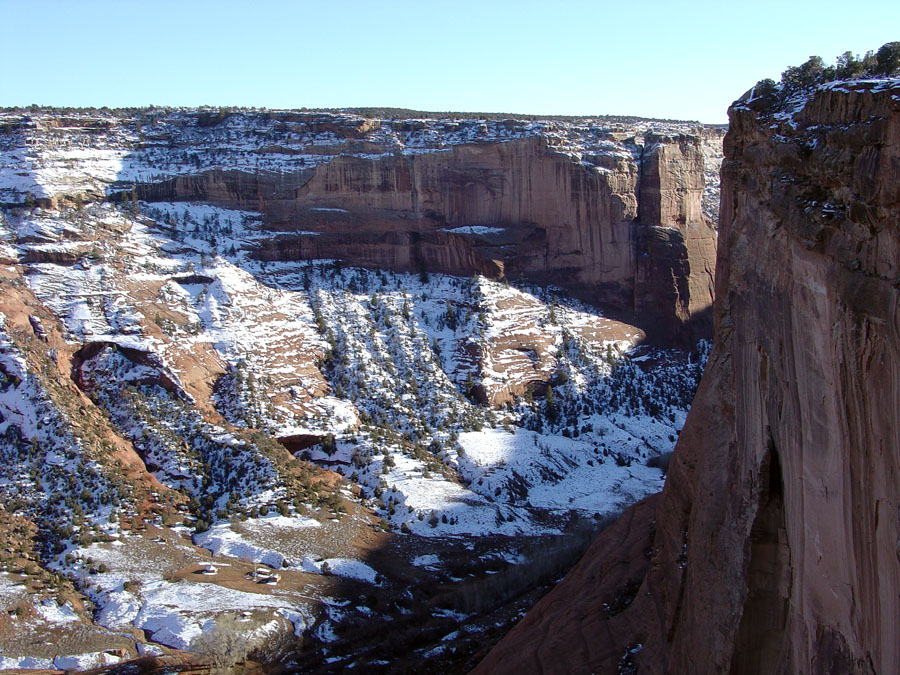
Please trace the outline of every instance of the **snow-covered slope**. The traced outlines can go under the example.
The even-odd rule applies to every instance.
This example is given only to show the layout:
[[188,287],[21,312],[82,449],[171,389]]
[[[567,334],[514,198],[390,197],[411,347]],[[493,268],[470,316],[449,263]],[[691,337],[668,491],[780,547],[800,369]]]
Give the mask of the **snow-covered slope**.
[[[541,556],[526,553],[526,543],[569,536],[573,522],[600,519],[661,488],[665,458],[678,438],[705,356],[643,346],[644,333],[552,288],[433,273],[408,274],[346,266],[337,260],[266,262],[250,255],[255,242],[268,238],[262,214],[190,202],[103,201],[111,184],[149,171],[168,176],[191,164],[273,171],[314,163],[332,151],[327,130],[310,131],[323,154],[297,155],[286,150],[301,134],[300,126],[260,114],[227,118],[201,138],[175,113],[143,121],[39,120],[41,147],[17,146],[5,135],[0,181],[6,200],[32,199],[0,211],[0,504],[38,529],[32,549],[11,542],[0,565],[10,573],[32,561],[38,569],[4,581],[0,592],[28,618],[52,603],[93,636],[66,649],[93,665],[112,643],[122,658],[169,648],[197,649],[233,615],[244,618],[257,649],[300,634],[319,645],[340,644],[345,627],[394,619],[408,610],[388,598],[402,594],[411,605],[432,591],[425,582],[406,593],[410,577],[459,586],[503,568],[528,567]],[[604,138],[560,123],[455,122],[424,120],[419,124],[386,123],[358,133],[404,153],[437,152],[474,138],[503,139],[540,132],[584,159],[603,152]],[[29,651],[0,631],[2,664],[57,663],[46,651]],[[439,562],[467,556],[482,565],[457,576]],[[180,139],[185,158],[154,140],[158,134]],[[123,647],[109,635],[144,630]],[[475,620],[476,612],[461,612],[454,621]]]

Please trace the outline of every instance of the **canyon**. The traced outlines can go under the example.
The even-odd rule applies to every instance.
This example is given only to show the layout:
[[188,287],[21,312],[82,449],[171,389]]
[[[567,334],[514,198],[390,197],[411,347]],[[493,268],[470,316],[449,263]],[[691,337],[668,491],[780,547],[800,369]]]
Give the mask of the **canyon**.
[[[257,661],[324,673],[346,668],[511,672],[894,672],[900,659],[895,633],[900,593],[899,429],[900,80],[832,80],[789,92],[761,82],[730,107],[728,132],[696,124],[621,118],[556,120],[229,110],[6,111],[0,115],[0,449],[3,453],[0,522],[0,663],[5,667],[98,667],[144,655],[159,667],[181,662],[230,621],[246,621],[247,649]],[[58,635],[66,651],[23,645],[22,629]]]
[[678,442],[663,492],[635,505],[597,539],[581,562],[483,661],[475,672],[670,672],[894,673],[900,660],[896,635],[900,593],[898,435],[900,399],[898,296],[900,201],[900,80],[830,81],[780,99],[774,83],[751,90],[731,106],[722,173],[713,350],[702,382]]
[[[4,124],[14,135],[23,133],[43,148],[35,176],[10,176],[0,200],[19,204],[30,194],[37,205],[51,206],[70,199],[135,198],[148,202],[196,202],[262,214],[262,229],[273,235],[254,250],[257,259],[274,261],[338,258],[349,264],[411,272],[427,271],[553,284],[637,323],[658,342],[690,342],[710,334],[709,312],[713,288],[717,170],[721,157],[721,129],[688,123],[615,120],[558,121],[437,119],[379,120],[349,114],[162,112],[144,111],[137,118],[71,117],[15,117]],[[4,171],[21,174],[21,167],[11,163]]]
[[124,110],[5,110],[0,115],[0,608],[0,668],[107,668],[136,657],[158,669],[214,659],[223,634],[239,632],[244,652],[263,665],[326,673],[345,667],[467,670],[575,561],[593,536],[630,504],[657,492],[708,355],[718,184],[722,129],[689,123],[628,118],[558,119],[327,112],[151,109]]

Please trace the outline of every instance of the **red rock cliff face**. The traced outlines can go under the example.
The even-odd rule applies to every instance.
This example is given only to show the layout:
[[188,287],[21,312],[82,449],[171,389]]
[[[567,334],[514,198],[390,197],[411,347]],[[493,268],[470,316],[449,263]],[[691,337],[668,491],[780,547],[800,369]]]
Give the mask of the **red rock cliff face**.
[[731,110],[731,127],[725,142],[715,316],[715,346],[661,495],[630,510],[622,520],[598,538],[581,564],[512,631],[479,667],[479,672],[611,672],[630,667],[646,673],[895,673],[900,665],[900,315],[900,81],[838,83],[819,90],[794,112],[766,113],[760,101],[739,101]]
[[547,136],[533,135],[503,142],[459,144],[441,152],[389,153],[367,146],[368,154],[346,152],[305,171],[290,173],[208,171],[138,188],[141,199],[194,200],[261,211],[273,235],[255,254],[269,260],[339,258],[348,263],[410,271],[428,270],[467,275],[478,273],[559,284],[600,305],[621,310],[658,338],[691,340],[711,330],[708,311],[712,300],[716,232],[700,208],[704,189],[704,163],[699,136],[647,134],[640,146],[631,138],[609,142],[611,150],[584,161],[553,146]]

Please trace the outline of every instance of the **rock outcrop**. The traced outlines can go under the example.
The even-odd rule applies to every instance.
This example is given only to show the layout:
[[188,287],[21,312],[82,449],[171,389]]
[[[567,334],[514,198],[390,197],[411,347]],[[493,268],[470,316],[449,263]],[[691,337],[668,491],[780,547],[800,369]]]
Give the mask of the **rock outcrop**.
[[713,354],[675,453],[665,488],[653,505],[644,502],[629,510],[620,522],[599,537],[575,571],[551,593],[484,659],[477,672],[807,673],[895,673],[900,663],[900,519],[900,188],[900,80],[834,82],[778,109],[769,101],[745,96],[732,107],[723,163]]
[[0,154],[0,183],[0,204],[75,207],[107,198],[137,205],[136,200],[198,202],[261,214],[266,237],[259,237],[252,254],[260,260],[340,259],[349,264],[416,272],[421,270],[556,284],[644,329],[651,340],[691,344],[709,333],[716,234],[709,216],[715,212],[716,180],[710,173],[721,155],[720,129],[689,123],[628,119],[557,121],[462,119],[377,119],[342,113],[187,111],[144,110],[131,114],[0,114]]
[[[160,180],[136,180],[136,196],[145,201],[192,201],[261,212],[270,237],[260,241],[254,255],[263,261],[338,258],[349,264],[416,272],[424,270],[470,276],[476,274],[558,285],[643,327],[652,339],[690,343],[710,334],[716,233],[704,212],[705,156],[715,144],[715,133],[629,129],[630,133],[595,127],[578,128],[550,122],[543,127],[514,120],[487,123],[475,136],[459,131],[479,125],[474,121],[439,124],[431,120],[393,121],[394,133],[425,135],[418,147],[397,147],[386,122],[317,115],[313,130],[302,116],[281,120],[282,125],[301,124],[309,139],[285,139],[258,152],[306,159],[288,169],[268,170],[219,164]],[[195,152],[200,142],[194,136],[184,141],[187,152]]]

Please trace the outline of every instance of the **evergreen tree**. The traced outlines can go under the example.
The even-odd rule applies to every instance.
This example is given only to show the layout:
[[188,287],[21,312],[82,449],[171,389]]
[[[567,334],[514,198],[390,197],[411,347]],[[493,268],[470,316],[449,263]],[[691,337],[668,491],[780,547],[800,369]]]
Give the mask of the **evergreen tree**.
[[456,313],[452,305],[449,300],[446,300],[446,310],[444,316],[444,320],[447,327],[454,331],[458,328],[458,318]]
[[826,69],[825,68],[823,59],[819,56],[812,55],[805,63],[800,66],[792,66],[783,71],[781,80],[783,87],[790,93],[792,93],[813,87],[822,80]]
[[555,399],[552,387],[548,385],[545,397],[545,413],[548,420],[555,422],[558,417],[559,411]]
[[891,75],[900,71],[900,42],[895,41],[884,44],[877,52],[875,58],[876,63],[875,68],[876,74],[887,75]]

